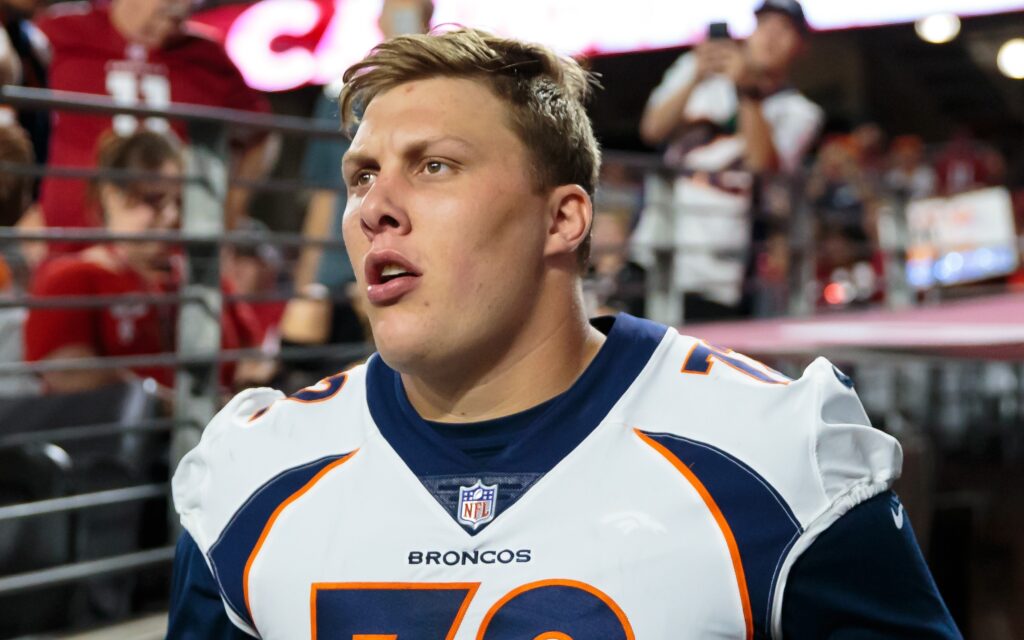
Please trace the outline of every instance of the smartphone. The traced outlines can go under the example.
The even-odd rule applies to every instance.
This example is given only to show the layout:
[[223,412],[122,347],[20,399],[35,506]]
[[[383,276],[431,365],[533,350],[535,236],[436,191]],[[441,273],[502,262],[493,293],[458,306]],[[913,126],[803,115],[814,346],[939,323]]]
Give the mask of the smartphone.
[[708,38],[713,40],[716,39],[730,39],[731,37],[728,25],[726,22],[713,22],[709,24],[708,31]]

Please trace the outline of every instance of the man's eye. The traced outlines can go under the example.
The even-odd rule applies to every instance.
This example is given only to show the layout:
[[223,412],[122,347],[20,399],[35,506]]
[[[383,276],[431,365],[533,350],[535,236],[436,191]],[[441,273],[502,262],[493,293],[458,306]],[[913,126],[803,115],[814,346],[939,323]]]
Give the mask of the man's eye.
[[449,168],[448,164],[444,162],[436,160],[426,161],[424,168],[425,173],[433,175],[439,174]]
[[355,174],[352,179],[352,184],[355,186],[366,186],[372,183],[375,174],[369,171],[360,171]]

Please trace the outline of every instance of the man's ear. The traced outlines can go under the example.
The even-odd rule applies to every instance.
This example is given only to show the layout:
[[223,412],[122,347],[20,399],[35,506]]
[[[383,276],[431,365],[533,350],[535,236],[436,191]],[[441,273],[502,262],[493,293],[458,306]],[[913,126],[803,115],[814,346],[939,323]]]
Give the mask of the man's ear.
[[549,199],[549,225],[545,250],[545,257],[574,253],[589,235],[593,217],[593,205],[590,197],[581,186],[573,184],[557,186],[551,193]]

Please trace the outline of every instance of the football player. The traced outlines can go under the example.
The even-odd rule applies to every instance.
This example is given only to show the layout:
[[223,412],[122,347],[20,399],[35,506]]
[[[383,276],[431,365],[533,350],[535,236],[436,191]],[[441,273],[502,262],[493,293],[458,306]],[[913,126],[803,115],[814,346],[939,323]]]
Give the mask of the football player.
[[901,470],[898,442],[870,426],[847,378],[819,358],[795,381],[751,359],[626,314],[587,321],[579,277],[586,259],[599,152],[583,103],[591,81],[578,65],[542,47],[467,29],[390,39],[346,72],[342,117],[356,131],[342,166],[349,193],[343,231],[379,351],[369,361],[289,397],[268,389],[245,391],[219,412],[172,480],[175,503],[185,530],[178,547],[169,630],[170,638],[256,637],[427,640],[685,640],[703,638],[953,638],[959,635],[922,559],[905,514],[889,487]]

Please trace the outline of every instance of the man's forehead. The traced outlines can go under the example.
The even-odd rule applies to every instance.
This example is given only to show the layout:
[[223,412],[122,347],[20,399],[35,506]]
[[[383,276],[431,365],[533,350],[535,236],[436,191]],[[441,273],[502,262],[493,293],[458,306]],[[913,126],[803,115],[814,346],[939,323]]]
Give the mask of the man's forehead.
[[480,81],[451,78],[432,78],[403,83],[378,94],[367,105],[353,138],[351,148],[357,150],[371,141],[377,142],[384,138],[390,143],[401,143],[449,140],[471,146],[496,134],[499,127],[510,132],[505,104]]
[[502,101],[491,89],[486,80],[471,78],[437,76],[406,81],[384,90],[375,96],[366,107],[366,116],[373,111],[411,110],[415,112],[446,111],[462,107],[471,109],[477,112],[501,112],[504,108]]

